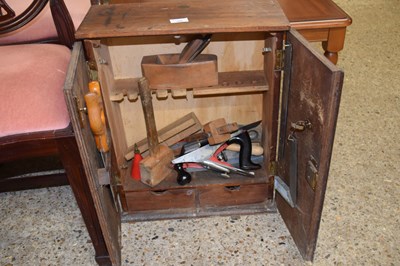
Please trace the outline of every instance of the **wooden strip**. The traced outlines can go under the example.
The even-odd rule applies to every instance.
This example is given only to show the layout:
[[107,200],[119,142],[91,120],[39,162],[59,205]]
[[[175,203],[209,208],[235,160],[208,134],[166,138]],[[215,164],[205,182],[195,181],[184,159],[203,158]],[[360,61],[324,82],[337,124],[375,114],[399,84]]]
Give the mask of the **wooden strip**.
[[[187,137],[201,130],[202,126],[200,122],[194,113],[189,113],[189,114],[179,119],[158,131],[159,142],[170,146]],[[139,150],[143,153],[148,150],[147,139],[143,139],[137,143]],[[131,160],[134,155],[134,144],[128,148],[128,151],[125,156],[125,160]]]
[[163,90],[159,89],[161,90],[155,90],[156,94],[156,97],[159,99],[164,99],[168,98],[168,90]]
[[110,101],[117,102],[121,102],[125,96],[129,99],[127,100],[133,101],[138,99],[138,82],[139,78],[125,78],[123,79],[115,79],[109,96]]
[[246,93],[261,92],[268,91],[268,88],[265,86],[261,86],[259,87],[246,87],[226,88],[217,88],[197,89],[193,89],[193,96],[199,96],[216,95],[233,94]]
[[117,93],[115,94],[110,96],[110,101],[115,102],[119,102],[123,101],[124,95],[123,93]]
[[174,98],[181,97],[185,97],[187,96],[187,92],[186,89],[173,89],[175,90],[171,90],[171,93],[172,97],[176,97]]
[[269,87],[266,81],[265,75],[263,71],[257,71],[248,71],[220,72],[218,75],[218,86],[207,87],[201,88],[197,88],[193,89],[193,96],[217,95],[228,94],[245,93],[256,92],[268,91]]

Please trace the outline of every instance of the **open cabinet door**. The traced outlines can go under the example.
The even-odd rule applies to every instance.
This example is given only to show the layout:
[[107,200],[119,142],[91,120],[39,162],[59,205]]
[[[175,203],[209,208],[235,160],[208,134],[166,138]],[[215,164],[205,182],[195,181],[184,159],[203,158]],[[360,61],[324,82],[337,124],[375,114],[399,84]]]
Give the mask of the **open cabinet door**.
[[[104,238],[112,265],[121,265],[121,256],[120,233],[121,227],[120,216],[114,203],[110,185],[100,185],[100,173],[104,173],[104,164],[98,151],[97,150],[95,141],[91,131],[87,114],[82,110],[85,107],[84,94],[88,92],[88,86],[89,80],[83,48],[81,42],[76,42],[74,45],[66,82],[65,81],[64,91],[73,128],[84,166],[90,190],[100,225],[101,231]],[[76,199],[80,201],[86,199]]]
[[287,48],[285,54],[285,64],[284,81],[282,95],[281,124],[278,158],[277,176],[275,178],[276,199],[277,207],[291,234],[300,252],[305,260],[313,260],[327,182],[338,111],[343,80],[343,72],[310,46],[308,42],[296,31],[290,31],[287,35]]

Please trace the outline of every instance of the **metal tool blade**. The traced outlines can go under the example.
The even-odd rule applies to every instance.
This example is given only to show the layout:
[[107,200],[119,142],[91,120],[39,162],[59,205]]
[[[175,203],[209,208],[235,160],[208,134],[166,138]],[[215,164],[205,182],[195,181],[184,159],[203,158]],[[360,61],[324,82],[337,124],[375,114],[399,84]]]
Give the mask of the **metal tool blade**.
[[243,126],[238,129],[240,130],[249,130],[258,126],[262,121],[260,120],[255,122],[254,122]]
[[191,62],[201,53],[210,42],[211,40],[211,34],[207,34],[202,40],[202,42],[198,48],[189,58],[187,62]]
[[244,171],[244,170],[226,165],[220,164],[216,162],[208,160],[206,160],[201,163],[211,169],[227,173],[227,174],[231,173],[235,173],[240,174],[245,176],[249,176],[254,177],[256,173],[252,172]]
[[189,162],[199,163],[204,161],[214,154],[216,150],[221,146],[219,145],[215,145],[211,146],[208,144],[206,145],[201,147],[191,152],[177,158],[173,160],[172,161],[173,164]]

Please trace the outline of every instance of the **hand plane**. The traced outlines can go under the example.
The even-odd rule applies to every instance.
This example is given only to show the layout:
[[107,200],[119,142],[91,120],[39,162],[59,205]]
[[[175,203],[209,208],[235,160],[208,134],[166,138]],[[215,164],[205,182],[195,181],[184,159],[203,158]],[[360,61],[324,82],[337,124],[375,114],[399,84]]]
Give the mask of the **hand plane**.
[[[188,184],[191,180],[191,175],[184,169],[191,168],[203,168],[219,172],[224,178],[230,178],[229,174],[234,173],[252,177],[256,174],[250,170],[255,170],[261,168],[260,164],[256,164],[251,161],[251,140],[247,130],[258,125],[261,122],[257,122],[240,128],[238,131],[231,134],[231,138],[219,145],[211,145],[205,142],[201,143],[200,147],[181,156],[173,160],[174,167],[178,174],[177,182],[181,185]],[[232,165],[225,161],[223,152],[229,145],[234,143],[239,144],[240,148],[239,157],[239,164],[240,168],[233,167]]]

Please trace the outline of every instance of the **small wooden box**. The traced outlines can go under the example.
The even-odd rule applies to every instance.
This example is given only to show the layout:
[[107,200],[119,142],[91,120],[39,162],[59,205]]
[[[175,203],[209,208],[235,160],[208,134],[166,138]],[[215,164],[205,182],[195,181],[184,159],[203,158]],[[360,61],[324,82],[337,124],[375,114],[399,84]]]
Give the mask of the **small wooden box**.
[[149,87],[152,89],[183,89],[205,87],[218,85],[218,77],[217,56],[210,54],[199,54],[193,62],[180,64],[178,63],[179,59],[179,54],[164,54],[158,55],[144,56],[141,63],[143,76],[147,78],[149,82]]

